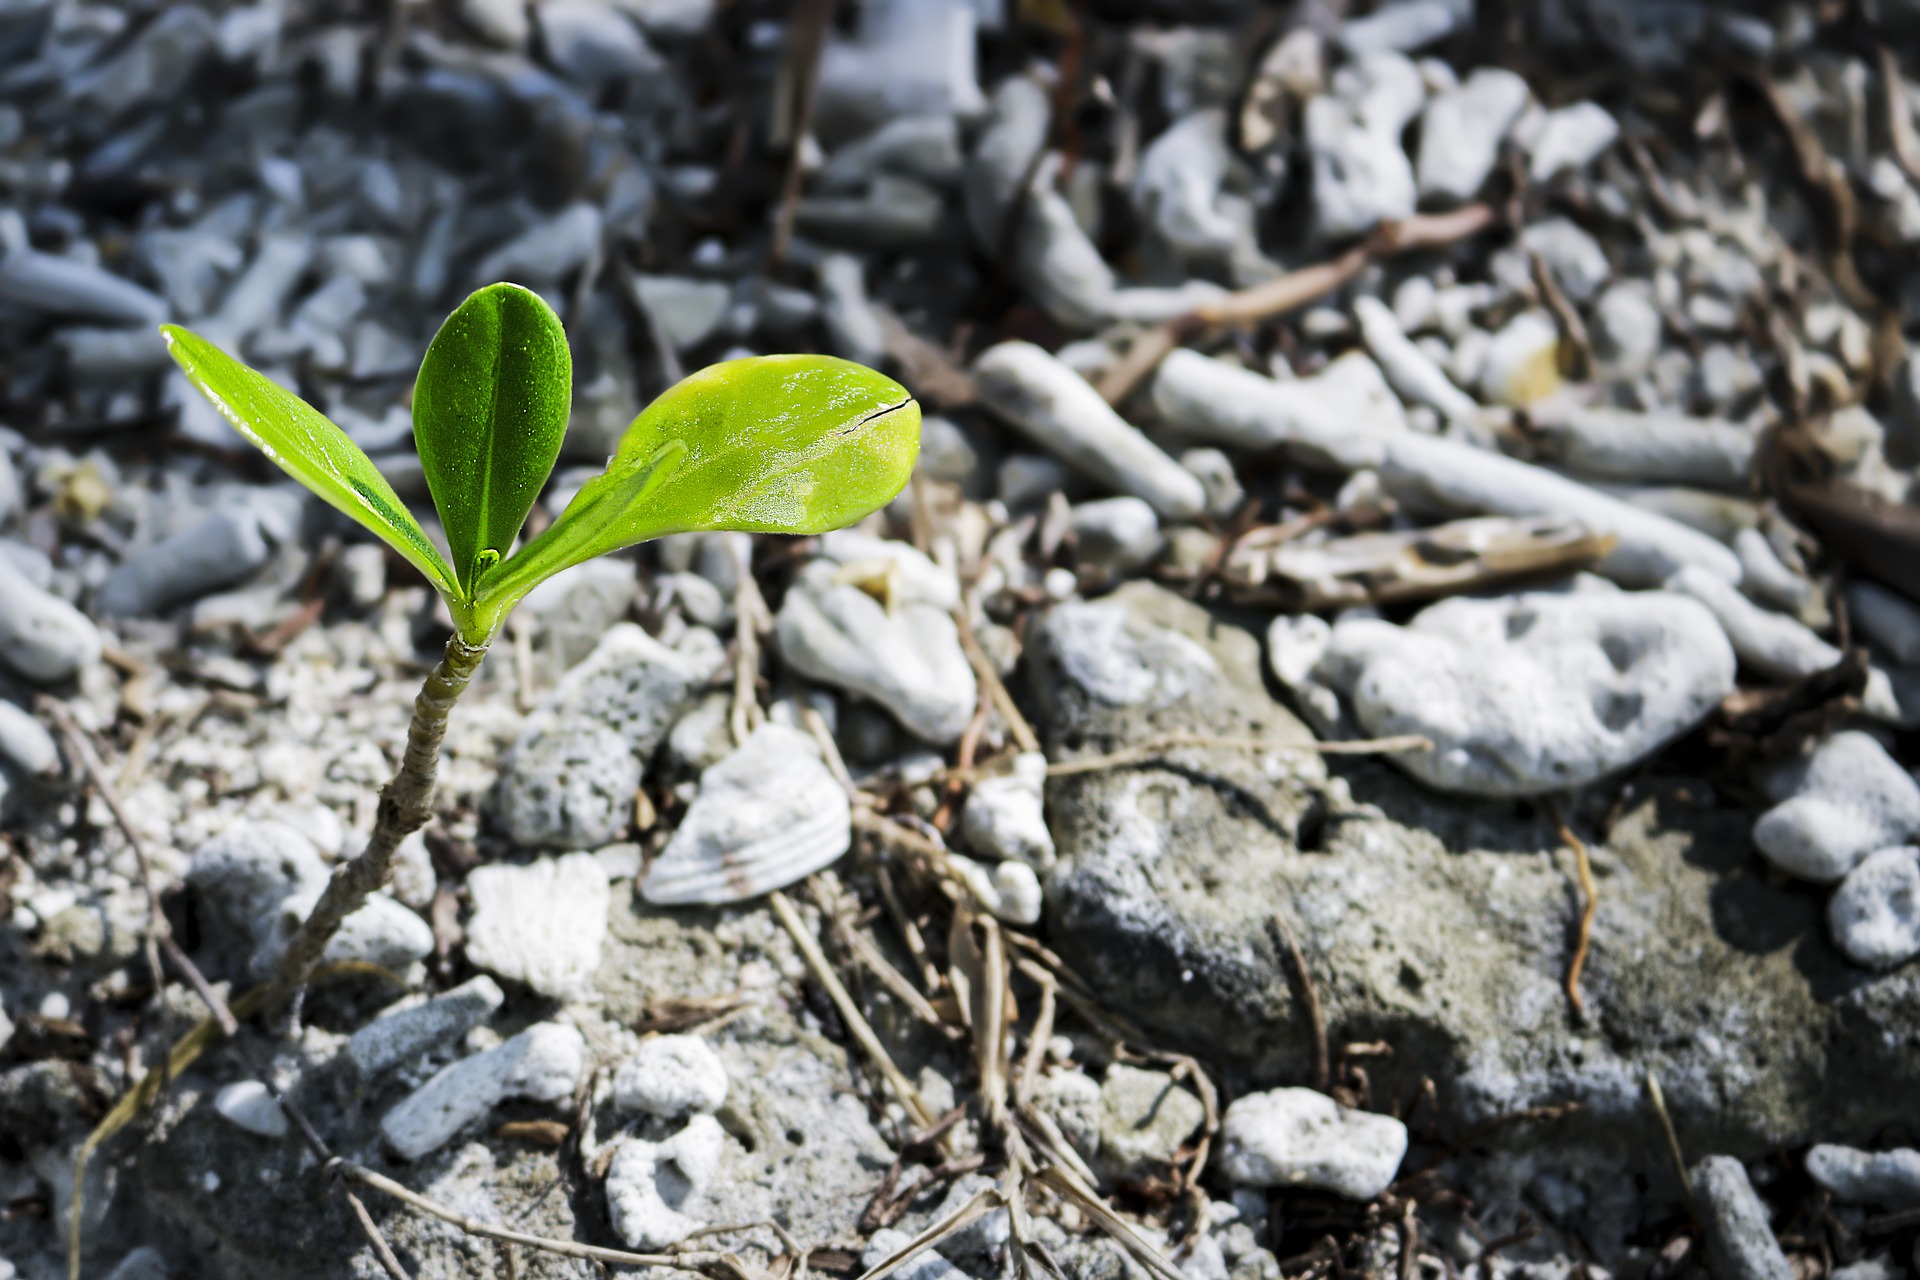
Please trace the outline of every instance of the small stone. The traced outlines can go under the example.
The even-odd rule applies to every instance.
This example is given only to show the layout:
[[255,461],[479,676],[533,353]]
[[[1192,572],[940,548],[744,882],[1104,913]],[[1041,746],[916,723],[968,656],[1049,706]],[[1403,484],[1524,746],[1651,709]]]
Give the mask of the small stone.
[[987,858],[1018,860],[1041,872],[1053,866],[1056,856],[1054,843],[1044,817],[1044,792],[1048,762],[1043,752],[1033,751],[1015,756],[1010,773],[982,778],[973,784],[961,813],[960,834],[967,848]]
[[1811,1147],[1804,1161],[1809,1178],[1841,1203],[1869,1205],[1897,1211],[1920,1206],[1920,1150],[1902,1148],[1879,1152],[1869,1152],[1839,1145],[1821,1144]]
[[1227,138],[1225,112],[1209,107],[1174,122],[1149,144],[1141,155],[1131,191],[1134,202],[1168,248],[1182,261],[1203,262],[1225,260],[1247,236],[1247,223],[1220,200],[1222,185],[1233,159]]
[[1764,779],[1769,796],[1778,802],[1755,822],[1752,839],[1763,857],[1787,874],[1818,883],[1836,883],[1872,852],[1901,845],[1920,832],[1920,785],[1871,737],[1855,730],[1834,734],[1804,758],[1779,769]]
[[1549,218],[1529,224],[1521,234],[1521,249],[1540,257],[1570,301],[1583,306],[1593,300],[1611,277],[1612,268],[1601,245],[1580,226],[1566,218]]
[[1103,1113],[1101,1084],[1078,1069],[1056,1068],[1041,1076],[1034,1093],[1035,1106],[1053,1121],[1083,1159],[1092,1162],[1098,1153]]
[[153,616],[217,590],[246,580],[267,561],[272,552],[257,514],[250,510],[220,511],[130,558],[110,575],[98,593],[97,604],[102,613],[119,616]]
[[672,78],[667,64],[648,44],[637,28],[614,6],[598,0],[545,0],[534,9],[549,61],[566,78],[593,95],[617,83]]
[[363,1079],[372,1079],[435,1048],[455,1042],[490,1019],[505,1000],[501,989],[490,977],[480,975],[426,1001],[384,1014],[354,1033],[346,1045],[346,1056]]
[[662,1119],[675,1119],[691,1113],[712,1113],[725,1101],[729,1080],[724,1066],[706,1041],[695,1035],[662,1035],[643,1041],[638,1050],[620,1066],[613,1078],[614,1105],[628,1113],[641,1113]]
[[1493,337],[1480,368],[1478,382],[1485,400],[1522,409],[1541,400],[1559,388],[1562,380],[1557,365],[1559,342],[1558,330],[1550,316],[1536,311],[1521,312]]
[[1333,240],[1364,234],[1383,221],[1405,219],[1415,211],[1416,187],[1413,167],[1399,141],[1398,129],[1368,128],[1351,106],[1331,95],[1319,95],[1306,102],[1303,130],[1312,161],[1315,226],[1322,236]]
[[[604,229],[604,219],[596,205],[580,202],[538,222],[487,254],[474,268],[474,278],[489,281],[505,279],[523,283],[531,289],[551,288],[562,283],[598,252]],[[558,14],[563,6],[555,3],[540,5],[540,15]],[[568,11],[585,7],[611,13],[599,4],[567,4]],[[612,15],[624,27],[624,20]]]
[[380,1124],[387,1146],[403,1160],[418,1160],[444,1146],[468,1126],[481,1120],[501,1101],[518,1098],[554,1103],[571,1097],[586,1063],[586,1043],[577,1029],[553,1023],[539,1023],[490,1050],[451,1064],[386,1113]]
[[1133,573],[1152,561],[1166,545],[1153,507],[1138,497],[1118,497],[1077,504],[1071,511],[1070,527],[1075,540],[1074,549],[1076,562],[1118,574]]
[[467,928],[467,957],[472,964],[500,977],[524,983],[540,994],[555,999],[576,999],[588,995],[598,966],[612,894],[606,870],[590,853],[575,853],[556,858],[542,858],[526,866],[490,865],[477,868],[468,876],[468,890],[475,909]]
[[44,685],[64,681],[99,662],[102,650],[102,639],[94,623],[70,604],[35,584],[19,570],[12,558],[0,554],[0,662],[31,682]]
[[1689,1175],[1705,1241],[1708,1266],[1718,1280],[1793,1280],[1796,1273],[1769,1227],[1767,1208],[1755,1192],[1741,1162],[1729,1156],[1711,1156],[1696,1164]]
[[776,636],[783,661],[797,673],[879,703],[904,727],[928,742],[946,744],[957,741],[973,714],[977,696],[975,678],[961,647],[955,622],[945,609],[910,600],[890,611],[860,587],[842,579],[841,567],[825,561],[808,565],[789,590],[776,620]]
[[1199,479],[1184,470],[1107,405],[1094,388],[1055,357],[1031,343],[1012,341],[992,346],[975,361],[974,372],[984,400],[993,411],[1080,472],[1118,492],[1144,499],[1168,519],[1191,519],[1206,510],[1206,493]]
[[289,1130],[288,1121],[278,1102],[259,1080],[245,1080],[226,1085],[216,1093],[213,1105],[222,1116],[240,1128],[263,1137],[278,1138],[285,1137]]
[[190,6],[165,9],[114,56],[89,68],[65,86],[67,104],[83,116],[111,120],[146,105],[174,101],[216,46],[217,31],[213,18],[203,9]]
[[885,575],[885,593],[890,604],[922,603],[949,610],[961,602],[960,584],[954,573],[909,544],[895,540],[879,538],[850,528],[822,534],[818,546],[821,556],[844,567],[879,566]]
[[685,352],[697,346],[717,331],[733,301],[732,291],[725,283],[684,277],[637,274],[633,276],[632,290],[638,303],[652,319],[660,334],[676,351]]
[[[968,1275],[936,1250],[927,1248],[891,1273],[900,1280],[966,1280]],[[862,1268],[872,1269],[906,1248],[913,1240],[908,1233],[892,1228],[884,1228],[871,1235],[861,1257]]]
[[1407,1126],[1392,1117],[1340,1107],[1325,1095],[1306,1088],[1283,1088],[1241,1097],[1228,1107],[1221,1124],[1221,1167],[1229,1181],[1245,1187],[1296,1187],[1323,1190],[1357,1201],[1371,1201],[1393,1181],[1407,1150]]
[[[323,952],[322,963],[353,963],[370,965],[403,975],[413,963],[433,953],[435,941],[430,926],[420,916],[383,892],[371,895],[362,907],[347,916]],[[318,894],[289,898],[278,908],[288,937],[318,901]],[[255,958],[255,972],[264,972],[266,956]],[[277,963],[280,945],[273,948],[272,960]]]
[[51,777],[59,772],[61,764],[60,751],[51,733],[30,713],[10,702],[0,699],[0,760],[10,764],[24,774],[41,777]]
[[1008,861],[995,864],[991,869],[959,854],[948,854],[949,863],[965,882],[977,902],[992,915],[1008,923],[1025,926],[1035,924],[1039,919],[1044,903],[1043,891],[1033,868],[1022,862]]
[[293,898],[315,899],[325,885],[328,873],[312,840],[289,824],[272,820],[238,821],[194,850],[186,879],[196,892],[202,945],[212,950],[220,968],[251,970],[257,959],[269,959],[276,946],[284,946],[282,904]]
[[88,319],[127,325],[153,325],[167,318],[168,304],[160,297],[96,266],[70,258],[20,248],[0,257],[0,301],[45,315],[73,319]]
[[714,1177],[725,1152],[725,1133],[710,1115],[694,1115],[683,1129],[662,1143],[623,1138],[608,1170],[604,1187],[612,1228],[631,1249],[660,1250],[677,1243],[704,1225],[696,1215],[701,1194]]
[[1093,1164],[1096,1173],[1109,1185],[1138,1180],[1164,1172],[1205,1119],[1206,1112],[1198,1097],[1165,1072],[1145,1070],[1116,1062],[1108,1068],[1100,1087],[1099,1142]]
[[1525,109],[1531,94],[1524,79],[1514,73],[1500,68],[1484,67],[1475,70],[1459,88],[1440,94],[1427,107],[1422,122],[1420,147],[1416,167],[1419,195],[1459,204],[1474,198],[1488,178],[1497,159],[1501,142]]
[[333,577],[338,590],[352,609],[363,612],[372,609],[385,597],[387,585],[385,549],[377,544],[362,542],[344,547],[334,562]]
[[1594,343],[1599,356],[1626,377],[1639,377],[1650,367],[1661,346],[1663,321],[1650,291],[1641,281],[1620,281],[1604,290],[1594,304],[1591,326]]
[[1539,133],[1532,143],[1529,156],[1530,179],[1535,184],[1546,183],[1564,173],[1582,169],[1613,145],[1619,134],[1619,126],[1612,114],[1593,102],[1583,101],[1548,112]]
[[1667,589],[1699,599],[1715,615],[1742,662],[1765,675],[1783,679],[1800,679],[1836,665],[1843,657],[1838,649],[1820,638],[1798,620],[1759,607],[1737,589],[1699,566],[1688,566],[1668,580]]
[[549,727],[510,752],[491,804],[505,834],[517,845],[530,848],[573,849],[596,846],[620,838],[631,822],[633,798],[642,781],[643,769],[620,734],[604,724],[588,719]]
[[1836,946],[1855,964],[1874,970],[1889,970],[1920,954],[1920,848],[1908,846],[1882,850],[1868,855],[1848,873],[1828,904],[1828,925]]
[[1905,665],[1920,664],[1920,607],[1901,595],[1870,581],[1856,580],[1847,584],[1846,595],[1850,618],[1869,638],[1885,649],[1895,662]]
[[[130,1251],[107,1276],[105,1280],[173,1280],[176,1273],[159,1251],[149,1246],[140,1246]],[[0,1280],[12,1280],[1,1268]]]
[[1342,23],[1335,39],[1351,55],[1358,56],[1381,51],[1410,52],[1441,41],[1473,21],[1473,0],[1390,0],[1363,17],[1349,19]]
[[486,41],[510,49],[524,49],[530,40],[531,27],[526,0],[460,0],[457,11],[461,19]]

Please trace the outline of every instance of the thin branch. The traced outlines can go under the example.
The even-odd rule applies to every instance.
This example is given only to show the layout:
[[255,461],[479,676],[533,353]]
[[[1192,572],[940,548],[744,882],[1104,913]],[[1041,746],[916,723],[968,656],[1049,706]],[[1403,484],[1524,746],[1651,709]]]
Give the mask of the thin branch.
[[974,632],[964,603],[955,606],[952,612],[963,650],[978,680],[1007,724],[1010,733],[1022,753],[1041,750],[1038,738],[985,654]]
[[789,47],[793,72],[791,112],[787,125],[788,156],[779,199],[769,261],[776,267],[784,262],[790,244],[803,175],[802,160],[806,140],[811,129],[825,39],[833,10],[833,0],[795,0]]
[[1330,1057],[1324,1017],[1315,986],[1301,949],[1293,932],[1284,916],[1276,912],[1269,919],[1286,958],[1289,983],[1308,1025],[1312,1058],[1314,1089],[1326,1093],[1331,1083]]
[[1164,1280],[1187,1280],[1186,1276],[1126,1222],[1113,1212],[1101,1198],[1078,1178],[1059,1166],[1049,1165],[1035,1172],[1034,1181],[1047,1186],[1072,1201],[1139,1262]]
[[1580,979],[1587,960],[1598,906],[1598,886],[1593,874],[1588,847],[1567,825],[1556,803],[1549,799],[1548,807],[1560,837],[1574,852],[1579,885],[1584,898],[1574,947],[1565,976],[1565,988],[1576,1015],[1584,1019],[1586,1010],[1580,987]]
[[1697,1219],[1690,1176],[1678,1135],[1668,1110],[1658,1078],[1650,1062],[1645,1069],[1645,1083],[1649,1097],[1662,1128],[1674,1167],[1691,1214]]
[[1422,735],[1403,735],[1374,739],[1299,742],[1267,739],[1241,739],[1176,733],[1156,736],[1116,752],[1058,763],[1050,763],[1047,770],[1048,777],[1068,776],[1117,768],[1157,758],[1170,748],[1187,747],[1257,751],[1289,752],[1325,755],[1358,755],[1431,750],[1434,744]]
[[[343,1193],[364,1232],[372,1243],[376,1258],[392,1280],[411,1280],[394,1254],[373,1220],[364,1203],[356,1194],[343,1188]],[[507,1255],[507,1275],[512,1276],[511,1255]]]

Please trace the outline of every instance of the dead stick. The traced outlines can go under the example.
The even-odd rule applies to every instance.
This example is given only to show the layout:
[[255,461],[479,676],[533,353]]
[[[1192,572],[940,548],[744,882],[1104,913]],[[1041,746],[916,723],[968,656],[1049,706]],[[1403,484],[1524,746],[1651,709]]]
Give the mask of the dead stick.
[[1549,799],[1549,809],[1561,839],[1571,847],[1575,855],[1578,878],[1583,898],[1575,945],[1565,976],[1565,988],[1576,1015],[1585,1018],[1585,1002],[1580,990],[1580,980],[1588,955],[1598,903],[1598,891],[1587,846],[1566,824],[1556,803]]
[[[362,1230],[370,1239],[377,1259],[392,1280],[411,1280],[394,1254],[373,1220],[363,1201],[353,1192],[343,1188],[343,1193],[358,1221]],[[509,1259],[508,1274],[512,1274],[511,1263]]]
[[1301,742],[1264,739],[1237,739],[1188,734],[1169,734],[1157,736],[1117,752],[1048,765],[1048,777],[1068,776],[1120,767],[1154,758],[1169,748],[1186,746],[1237,750],[1295,752],[1325,755],[1353,755],[1432,750],[1432,741],[1420,735],[1405,735],[1376,739]]
[[1038,739],[979,644],[963,604],[954,606],[953,615],[964,652],[979,681],[1004,719],[1016,744],[1022,752],[1040,751]]
[[1295,998],[1308,1022],[1314,1074],[1314,1087],[1325,1094],[1330,1084],[1330,1057],[1324,1017],[1315,986],[1296,938],[1284,916],[1276,912],[1269,918],[1286,956],[1289,980]]
[[1677,1132],[1669,1113],[1657,1075],[1652,1065],[1648,1064],[1645,1069],[1645,1082],[1649,1097],[1663,1131],[1672,1161],[1691,1215],[1697,1220],[1690,1176]]
[[806,139],[811,128],[824,44],[833,9],[833,0],[795,0],[791,47],[794,72],[792,117],[788,123],[789,149],[769,257],[776,267],[784,262],[791,240],[802,179],[802,158]]

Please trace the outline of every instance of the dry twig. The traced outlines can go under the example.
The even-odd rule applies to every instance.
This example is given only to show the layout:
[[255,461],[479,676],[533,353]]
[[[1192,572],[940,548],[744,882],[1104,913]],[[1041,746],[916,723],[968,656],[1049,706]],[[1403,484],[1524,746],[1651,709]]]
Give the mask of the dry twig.
[[1123,767],[1159,757],[1170,748],[1187,747],[1256,751],[1292,752],[1325,755],[1359,755],[1432,750],[1432,741],[1420,735],[1401,735],[1387,738],[1338,741],[1287,741],[1267,739],[1241,739],[1177,733],[1156,736],[1116,752],[1048,765],[1048,777],[1068,776]]
[[1690,1212],[1694,1215],[1694,1203],[1690,1176],[1678,1135],[1667,1107],[1657,1075],[1652,1065],[1648,1064],[1645,1070],[1645,1083],[1649,1097],[1663,1131],[1672,1161]]
[[833,8],[833,0],[795,0],[789,43],[791,82],[790,114],[783,119],[784,129],[780,130],[789,146],[769,255],[775,267],[784,262],[790,244],[803,175],[802,159],[806,140],[811,129],[822,55]]
[[1585,1018],[1585,1003],[1580,988],[1580,978],[1588,956],[1598,904],[1598,890],[1587,846],[1568,826],[1555,802],[1549,799],[1548,808],[1561,839],[1570,846],[1574,853],[1583,902],[1575,944],[1565,975],[1565,988],[1576,1015]]
[[1308,1024],[1314,1074],[1314,1089],[1324,1093],[1328,1091],[1331,1081],[1329,1048],[1323,1013],[1315,986],[1296,938],[1284,916],[1277,912],[1269,918],[1287,962],[1289,984]]

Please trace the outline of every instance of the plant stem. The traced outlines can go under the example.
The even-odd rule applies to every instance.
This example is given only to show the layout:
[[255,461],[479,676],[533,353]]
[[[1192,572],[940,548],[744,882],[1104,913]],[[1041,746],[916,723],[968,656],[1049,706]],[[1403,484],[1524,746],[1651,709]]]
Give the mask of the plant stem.
[[458,633],[449,638],[443,658],[429,675],[416,699],[402,763],[394,778],[381,790],[374,829],[362,854],[336,869],[321,897],[291,941],[281,961],[266,1008],[285,1012],[288,1027],[298,1018],[300,998],[310,974],[345,918],[363,906],[370,895],[388,883],[396,848],[408,836],[425,826],[431,817],[438,758],[451,709],[470,682],[487,651],[487,644],[468,645]]

